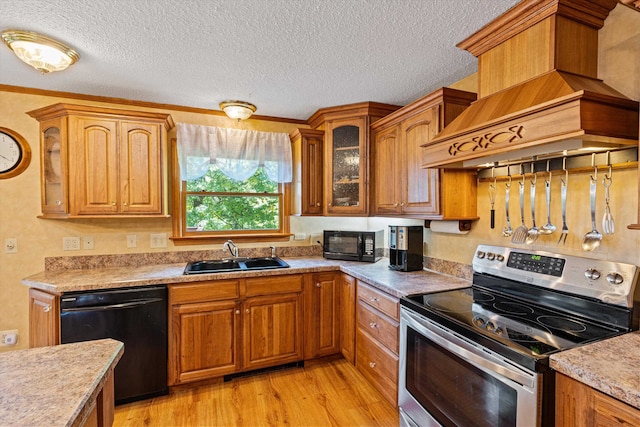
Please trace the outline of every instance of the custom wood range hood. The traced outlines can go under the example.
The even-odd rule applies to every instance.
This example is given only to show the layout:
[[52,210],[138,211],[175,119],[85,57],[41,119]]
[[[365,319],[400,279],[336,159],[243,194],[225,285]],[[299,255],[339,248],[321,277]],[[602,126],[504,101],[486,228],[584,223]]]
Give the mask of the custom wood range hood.
[[482,164],[529,159],[533,156],[546,157],[561,155],[563,151],[594,148],[604,149],[638,144],[638,102],[629,99],[597,78],[598,31],[611,10],[616,6],[618,0],[524,0],[483,28],[457,45],[478,57],[478,99],[429,143],[423,144],[426,162],[422,167],[477,167]]

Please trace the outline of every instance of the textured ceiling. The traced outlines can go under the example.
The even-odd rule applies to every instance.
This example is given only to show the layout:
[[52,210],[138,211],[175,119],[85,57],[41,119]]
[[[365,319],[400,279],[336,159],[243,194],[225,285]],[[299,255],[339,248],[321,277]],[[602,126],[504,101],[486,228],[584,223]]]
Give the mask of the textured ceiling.
[[0,0],[0,29],[21,29],[39,32],[64,42],[80,52],[81,60],[66,71],[43,75],[18,60],[7,47],[0,46],[0,84],[213,109],[224,99],[240,99],[256,104],[259,115],[306,119],[319,108],[364,101],[373,101],[404,105],[439,87],[448,85],[476,71],[477,60],[454,45],[514,5],[516,0],[123,0]]

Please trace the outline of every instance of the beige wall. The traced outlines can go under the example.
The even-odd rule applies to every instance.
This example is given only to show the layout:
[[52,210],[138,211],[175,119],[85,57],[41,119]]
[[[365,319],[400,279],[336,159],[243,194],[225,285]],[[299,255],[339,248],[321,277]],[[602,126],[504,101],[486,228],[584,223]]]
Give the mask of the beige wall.
[[[557,234],[540,238],[531,248],[561,253],[622,261],[640,265],[640,232],[626,229],[627,224],[637,223],[638,189],[637,169],[615,172],[611,189],[611,207],[617,230],[613,236],[605,236],[601,246],[593,252],[587,253],[581,250],[581,240],[584,234],[591,229],[589,206],[589,174],[570,175],[568,193],[568,225],[570,233],[565,246],[557,246]],[[599,56],[598,77],[631,99],[640,100],[640,13],[619,4],[611,13],[599,33]],[[465,235],[434,234],[429,229],[425,231],[426,254],[431,257],[447,259],[468,264],[478,243],[489,244],[510,245],[509,239],[500,236],[505,223],[504,204],[504,183],[497,183],[498,194],[496,198],[496,230],[490,230],[489,219],[488,183],[480,183],[478,189],[478,213],[481,219],[473,224],[471,232]],[[552,223],[561,226],[560,211],[560,184],[557,175],[552,181]],[[521,223],[518,204],[518,187],[515,181],[511,190],[510,213],[513,228]],[[536,216],[539,227],[546,222],[546,211],[544,199],[544,188],[539,179],[538,183]],[[452,85],[460,89],[475,91],[478,82],[473,75]],[[600,230],[604,205],[603,186],[598,184],[597,224]],[[528,191],[530,187],[527,183],[526,192],[525,216],[527,223],[531,225]]]
[[[221,245],[174,247],[170,241],[167,249],[149,249],[149,233],[171,233],[171,219],[89,220],[45,220],[36,218],[40,212],[39,144],[38,123],[24,113],[58,102],[104,105],[120,108],[124,106],[36,95],[0,92],[0,126],[11,128],[26,138],[34,152],[31,164],[24,173],[11,179],[0,181],[0,244],[7,238],[18,239],[18,254],[7,254],[0,249],[0,330],[19,329],[19,345],[15,347],[0,347],[0,351],[28,347],[28,289],[19,283],[21,278],[42,271],[45,257],[132,253],[210,248],[221,248]],[[638,84],[640,53],[640,14],[619,5],[607,20],[605,27],[601,32],[601,78],[631,98],[640,99]],[[616,225],[616,235],[605,238],[601,247],[588,256],[616,259],[640,264],[640,232],[627,230],[625,225],[636,222],[637,202],[637,172],[632,169],[615,174],[612,189],[612,207]],[[504,184],[498,184],[496,230],[490,230],[488,223],[488,183],[481,183],[478,192],[478,211],[481,219],[474,224],[471,232],[466,236],[437,235],[425,229],[426,255],[469,264],[475,247],[479,243],[510,244],[499,234],[504,222]],[[555,245],[556,237],[542,238],[534,248],[581,255],[579,239],[590,227],[588,216],[588,175],[576,175],[570,177],[569,201],[569,226],[572,234],[563,248]],[[322,229],[347,227],[384,229],[388,224],[423,224],[419,221],[372,218],[292,218],[292,232],[320,233]],[[289,132],[296,126],[282,123],[250,120],[239,124],[224,117],[178,111],[162,110],[172,114],[174,121],[228,127],[237,126],[265,131]],[[94,236],[95,249],[70,252],[62,251],[62,238],[66,236],[88,236]],[[554,180],[553,222],[559,225],[558,180]],[[137,234],[137,248],[126,248],[126,234]],[[517,225],[517,198],[512,196],[511,215]],[[542,220],[545,208],[541,203],[537,214]],[[465,89],[473,85],[472,77],[463,82]],[[309,238],[302,242],[291,242],[287,244],[311,244]],[[600,195],[598,212],[602,213],[602,199]],[[541,191],[537,200],[543,200]]]

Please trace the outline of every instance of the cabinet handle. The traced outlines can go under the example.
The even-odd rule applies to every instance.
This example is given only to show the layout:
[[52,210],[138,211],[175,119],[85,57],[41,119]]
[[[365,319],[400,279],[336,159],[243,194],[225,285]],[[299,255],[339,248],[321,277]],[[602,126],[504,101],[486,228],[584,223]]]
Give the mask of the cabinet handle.
[[127,202],[123,202],[123,205],[126,206],[128,205]]
[[62,201],[60,200],[56,200],[55,204],[58,206],[61,206],[62,205]]
[[378,325],[374,322],[370,322],[370,325],[369,323],[371,329],[377,328]]
[[376,367],[376,363],[374,362],[370,362],[369,364],[370,368],[374,368]]
[[111,206],[114,206],[116,205],[116,202],[114,201],[113,200],[111,204],[113,205]]
[[43,306],[43,312],[47,313],[48,312],[51,310],[51,306],[49,305],[45,305],[47,306]]
[[317,284],[316,282],[316,287],[319,288],[321,288],[322,285],[318,282]]
[[321,206],[319,202],[315,204],[317,205],[315,206],[320,207]]
[[402,206],[405,206],[405,203],[403,202],[402,201],[400,205]]
[[235,314],[239,315],[240,314],[240,310],[239,309],[235,311]]
[[370,301],[373,302],[377,302],[380,300],[376,297],[370,297]]
[[250,309],[246,309],[245,312],[246,314],[250,314]]
[[398,203],[396,203],[395,202],[394,207],[398,207]]

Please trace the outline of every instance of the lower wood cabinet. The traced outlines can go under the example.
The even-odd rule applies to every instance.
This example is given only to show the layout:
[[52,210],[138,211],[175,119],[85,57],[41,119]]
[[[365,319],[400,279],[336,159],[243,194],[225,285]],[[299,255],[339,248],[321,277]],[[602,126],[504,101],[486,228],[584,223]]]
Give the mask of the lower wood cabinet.
[[345,274],[341,274],[341,334],[340,338],[341,350],[343,357],[351,363],[355,365],[355,334],[356,328],[355,324],[356,320],[356,292],[357,280],[351,276]]
[[304,340],[305,346],[304,357],[308,359],[340,353],[340,323],[341,319],[340,306],[340,274],[336,272],[311,273],[306,276],[305,291],[305,327]]
[[30,347],[39,347],[56,345],[60,343],[60,328],[59,297],[36,289],[31,288],[29,291],[29,308],[30,316],[29,320],[30,342]]
[[212,378],[234,373],[303,360],[303,296],[303,275],[285,275],[235,280],[219,280],[186,285],[182,284],[169,285],[169,304],[170,308],[168,378],[169,385],[175,385]]
[[640,410],[637,409],[565,375],[556,373],[556,426],[561,427],[579,426],[583,427],[602,426],[640,426]]
[[397,406],[398,380],[399,320],[399,299],[376,289],[358,280],[357,284],[356,333],[356,367],[378,390],[392,405]]

